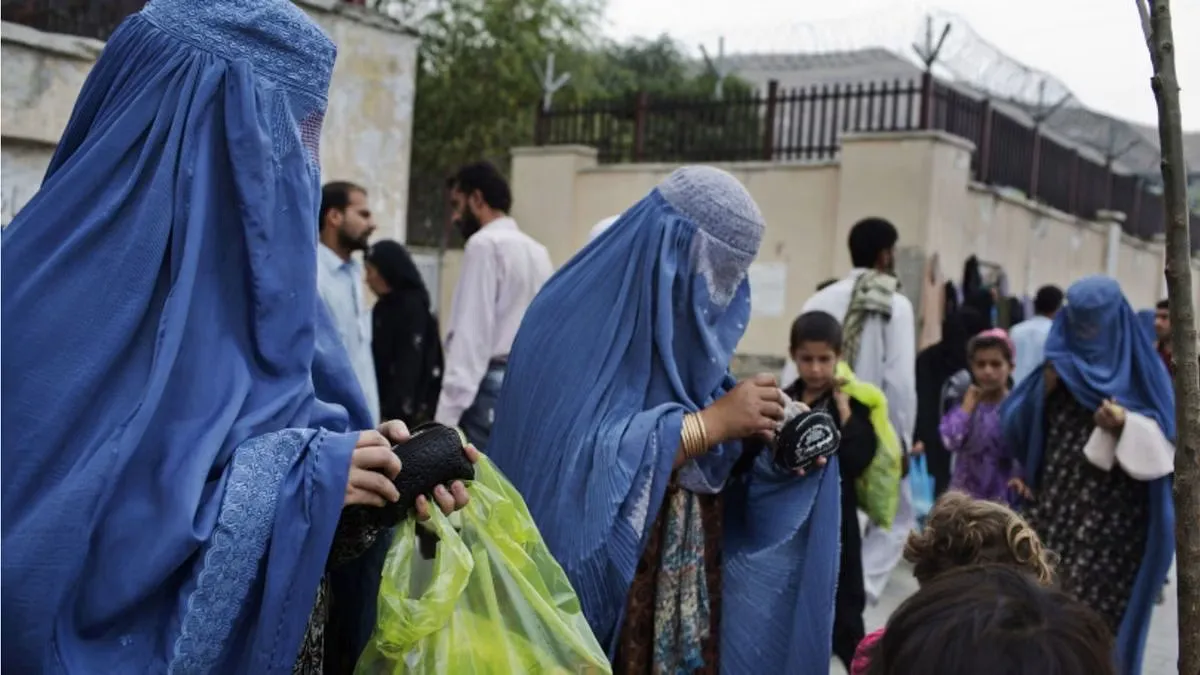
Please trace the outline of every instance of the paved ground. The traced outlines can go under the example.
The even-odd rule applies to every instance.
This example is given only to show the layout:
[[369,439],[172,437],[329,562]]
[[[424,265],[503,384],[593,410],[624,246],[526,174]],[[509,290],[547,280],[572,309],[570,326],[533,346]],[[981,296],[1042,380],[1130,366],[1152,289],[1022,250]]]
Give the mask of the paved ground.
[[[1176,587],[1173,582],[1168,588],[1165,602],[1157,607],[1153,617],[1142,675],[1174,675],[1177,671],[1178,640]],[[903,563],[894,573],[879,604],[868,608],[865,616],[867,630],[871,631],[884,625],[889,614],[905,599],[917,590],[917,585],[911,574],[911,568]],[[831,675],[845,675],[845,671],[836,659],[830,669]],[[1174,581],[1175,576],[1173,568],[1170,577]]]

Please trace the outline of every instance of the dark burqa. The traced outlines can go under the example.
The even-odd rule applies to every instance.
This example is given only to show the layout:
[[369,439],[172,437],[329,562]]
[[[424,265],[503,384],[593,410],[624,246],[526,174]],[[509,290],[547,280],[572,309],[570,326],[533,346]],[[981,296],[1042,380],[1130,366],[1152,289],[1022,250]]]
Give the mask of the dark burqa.
[[921,351],[916,358],[916,381],[918,401],[918,409],[914,440],[924,443],[928,468],[935,481],[935,494],[941,494],[948,487],[950,476],[950,455],[941,442],[939,426],[942,415],[942,393],[944,385],[951,376],[968,366],[967,344],[971,337],[988,328],[988,321],[979,311],[969,306],[965,306],[944,318],[941,341]]
[[431,314],[429,294],[415,262],[402,244],[389,240],[376,243],[369,252],[367,259],[392,290],[378,299],[373,311],[373,336],[372,347],[383,419],[400,419],[412,426],[432,419],[440,390],[443,357],[436,318]]

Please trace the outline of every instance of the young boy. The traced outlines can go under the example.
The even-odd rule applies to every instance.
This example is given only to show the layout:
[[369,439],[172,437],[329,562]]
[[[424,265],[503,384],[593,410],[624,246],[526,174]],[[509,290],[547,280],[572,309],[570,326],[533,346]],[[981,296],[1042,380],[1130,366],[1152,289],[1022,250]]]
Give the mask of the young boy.
[[841,392],[835,375],[842,348],[842,331],[839,321],[826,312],[814,311],[801,314],[792,325],[789,352],[796,365],[799,378],[784,390],[788,396],[813,408],[826,410],[841,423],[841,443],[837,456],[842,488],[841,553],[833,635],[833,652],[849,670],[857,646],[865,634],[863,615],[866,603],[862,565],[861,536],[857,514],[858,504],[854,482],[868,467],[875,455],[878,439],[870,421],[870,408]]

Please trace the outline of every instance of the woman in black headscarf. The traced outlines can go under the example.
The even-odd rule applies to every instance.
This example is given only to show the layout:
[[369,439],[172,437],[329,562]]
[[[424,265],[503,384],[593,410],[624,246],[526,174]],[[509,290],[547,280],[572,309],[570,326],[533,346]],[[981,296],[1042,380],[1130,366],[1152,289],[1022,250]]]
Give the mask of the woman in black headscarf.
[[935,482],[935,495],[940,495],[948,488],[950,477],[950,455],[942,444],[938,427],[944,412],[943,392],[948,379],[968,367],[967,341],[990,326],[987,320],[976,308],[966,305],[948,314],[943,321],[941,341],[922,350],[916,358],[916,377],[918,408],[914,441],[922,446],[926,455],[928,469]]
[[441,387],[443,356],[437,320],[431,312],[429,294],[414,261],[403,245],[389,239],[374,244],[366,256],[366,280],[378,299],[373,311],[373,338],[372,345],[383,419],[400,419],[412,427],[432,419]]

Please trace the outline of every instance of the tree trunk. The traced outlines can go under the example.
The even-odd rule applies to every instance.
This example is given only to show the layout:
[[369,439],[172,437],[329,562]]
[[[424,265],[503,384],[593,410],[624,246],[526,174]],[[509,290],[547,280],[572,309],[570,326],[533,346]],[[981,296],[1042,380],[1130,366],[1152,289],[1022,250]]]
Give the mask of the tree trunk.
[[[1166,276],[1170,309],[1172,352],[1175,364],[1176,419],[1178,432],[1174,492],[1176,523],[1179,616],[1179,673],[1192,675],[1200,674],[1200,364],[1197,359],[1197,339],[1192,292],[1186,171],[1183,150],[1181,116],[1169,0],[1151,0],[1147,36],[1154,73],[1151,84],[1156,98],[1166,213]],[[1147,22],[1147,14],[1141,0],[1137,0],[1144,27]]]

